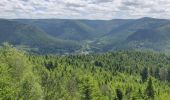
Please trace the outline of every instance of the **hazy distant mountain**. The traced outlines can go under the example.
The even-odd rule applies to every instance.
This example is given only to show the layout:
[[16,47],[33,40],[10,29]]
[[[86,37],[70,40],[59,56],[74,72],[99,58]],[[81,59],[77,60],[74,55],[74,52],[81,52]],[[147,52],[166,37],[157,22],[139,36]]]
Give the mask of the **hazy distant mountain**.
[[[104,36],[99,39],[98,42],[100,42],[100,45],[97,46],[100,48],[104,48],[105,51],[107,47],[107,50],[111,50],[119,48],[137,48],[141,47],[150,48],[158,50],[162,49],[162,47],[168,46],[164,43],[167,43],[167,40],[170,39],[170,37],[166,37],[169,35],[169,28],[166,28],[170,25],[170,21],[169,20],[159,19],[150,18],[144,17],[146,18],[136,19],[138,20],[133,20],[114,29]],[[166,35],[165,33],[166,31]],[[165,45],[162,45],[163,44]]]
[[79,47],[77,43],[71,41],[67,41],[55,38],[47,34],[42,30],[36,27],[24,24],[14,21],[4,20],[0,20],[0,43],[7,42],[12,43],[14,45],[26,45],[32,47],[37,48],[42,51],[44,49],[48,50],[48,52],[51,47],[54,51],[55,48],[57,52],[57,49],[66,50],[71,49],[71,50],[75,48]]
[[169,49],[170,43],[170,23],[167,23],[165,24],[155,28],[146,29],[140,30],[138,30],[128,37],[126,41],[125,42],[126,47],[125,45],[125,47],[132,48],[142,48],[149,49],[147,48],[160,51],[164,50]]
[[0,25],[1,35],[0,42],[7,41],[11,42],[14,44],[21,44],[28,45],[34,47],[44,48],[45,52],[47,47],[51,49],[55,52],[56,48],[61,52],[66,50],[66,52],[75,51],[102,52],[111,51],[117,49],[125,49],[129,48],[138,49],[150,49],[158,51],[166,50],[170,50],[170,20],[161,19],[157,19],[145,17],[140,19],[125,19],[103,20],[88,20],[54,19],[18,19],[7,21],[9,20],[0,20]]
[[30,25],[35,26],[42,29],[43,30],[47,33],[53,36],[63,39],[74,40],[78,41],[82,40],[86,40],[93,39],[97,37],[103,36],[103,35],[108,33],[109,32],[113,29],[128,22],[130,20],[125,20],[121,19],[113,20],[105,21],[107,20],[77,20],[59,19],[18,19],[14,21],[16,21],[21,22],[25,24],[29,24]]
[[50,35],[63,39],[72,40],[77,40],[77,41],[86,39],[91,38],[93,34],[92,34],[94,30],[90,27],[89,27],[85,24],[77,20],[68,20],[46,19],[43,19],[39,20],[17,20],[17,21],[27,24],[41,28],[43,30]]
[[127,23],[124,24],[118,27],[113,29],[107,34],[106,34],[104,38],[109,38],[107,39],[110,43],[110,39],[111,40],[114,38],[120,38],[120,40],[126,39],[128,36],[139,30],[144,29],[151,29],[156,28],[162,25],[169,23],[170,21],[166,20],[159,19],[149,18],[145,17],[145,18],[138,19],[136,20],[132,20]]

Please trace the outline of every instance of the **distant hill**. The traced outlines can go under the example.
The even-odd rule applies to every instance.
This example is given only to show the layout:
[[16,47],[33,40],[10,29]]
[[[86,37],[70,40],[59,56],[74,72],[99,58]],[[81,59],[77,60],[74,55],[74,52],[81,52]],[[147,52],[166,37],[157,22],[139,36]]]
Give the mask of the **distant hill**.
[[113,29],[128,22],[130,20],[125,20],[121,19],[113,20],[105,21],[107,20],[81,20],[57,19],[18,19],[14,21],[16,21],[21,22],[25,24],[29,24],[30,25],[35,26],[41,29],[50,35],[63,39],[78,41],[83,40],[93,40],[94,38],[98,38],[109,32]]
[[0,20],[0,43],[7,42],[8,42],[14,45],[26,45],[32,47],[37,48],[41,51],[45,51],[43,49],[49,50],[50,48],[54,50],[55,49],[59,49],[63,50],[74,49],[78,47],[79,47],[77,43],[71,41],[67,41],[55,38],[47,34],[42,30],[36,27],[24,24],[14,21],[4,20]]
[[[59,49],[61,52],[66,50],[66,51],[81,52],[85,53],[102,52],[112,51],[118,49],[142,49],[158,51],[169,51],[170,47],[170,20],[150,18],[148,17],[137,19],[124,19],[102,20],[83,20],[61,19],[16,19],[9,21],[15,23],[14,25],[10,24],[5,24],[1,22],[2,34],[8,34],[8,38],[4,36],[1,40],[2,41],[8,40],[15,44],[21,44],[40,47],[45,48],[41,50],[49,51],[46,48],[54,50],[54,52]],[[7,31],[12,31],[14,36],[9,32],[5,33]],[[17,27],[17,28],[12,27],[14,26]],[[57,49],[52,49],[56,47]]]
[[158,27],[149,29],[138,30],[131,35],[126,39],[125,44],[124,42],[125,47],[132,48],[142,48],[149,49],[147,48],[155,50],[160,51],[168,49],[170,49],[169,47],[170,41],[170,23],[168,23],[163,25],[162,25]]
[[[170,21],[169,20],[159,19],[150,18],[144,17],[146,18],[136,19],[138,20],[133,20],[114,29],[107,34],[103,37],[98,40],[100,43],[99,48],[104,48],[105,51],[107,47],[107,50],[112,50],[120,48],[137,48],[141,47],[141,45],[145,47],[145,49],[150,48],[158,50],[162,49],[162,47],[165,48],[165,46],[169,38],[169,30]],[[165,45],[162,45],[163,44]]]
[[132,20],[127,23],[122,25],[117,28],[114,29],[107,34],[107,35],[111,36],[109,35],[113,35],[121,33],[125,33],[125,32],[130,34],[137,31],[137,30],[146,29],[151,29],[159,27],[166,24],[170,22],[169,20],[159,19],[157,19],[145,17],[140,19],[134,20]]
[[86,39],[91,38],[93,34],[92,34],[94,30],[90,27],[89,27],[85,24],[77,20],[65,20],[53,19],[49,20],[51,19],[43,19],[35,20],[37,19],[33,20],[34,19],[30,20],[15,20],[21,22],[25,24],[29,24],[30,25],[35,26],[42,29],[44,31],[50,35],[63,39],[71,40],[75,40],[77,41]]
[[158,31],[150,29],[151,30],[147,29],[142,29],[144,30],[139,30],[134,33],[135,34],[130,35],[127,39],[129,41],[145,41],[146,40],[152,42],[158,42],[162,41],[165,37],[164,35],[159,33]]

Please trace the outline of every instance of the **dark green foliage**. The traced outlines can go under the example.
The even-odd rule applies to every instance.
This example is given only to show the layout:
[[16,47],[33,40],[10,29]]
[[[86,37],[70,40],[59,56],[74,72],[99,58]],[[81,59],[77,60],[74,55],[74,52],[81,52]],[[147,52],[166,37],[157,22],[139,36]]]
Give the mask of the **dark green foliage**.
[[116,92],[118,100],[122,100],[123,98],[123,94],[121,90],[120,89],[116,89]]
[[92,91],[90,88],[89,84],[87,83],[85,83],[82,89],[83,91],[82,96],[83,94],[82,99],[85,100],[91,100],[92,99],[91,95],[91,91]]
[[150,98],[154,99],[155,95],[155,92],[153,87],[152,80],[153,79],[149,78],[148,85],[146,89],[146,95]]
[[158,79],[160,79],[159,70],[159,68],[156,68],[155,71],[154,76]]
[[144,70],[143,68],[141,75],[143,83],[144,82],[146,81],[149,75],[148,70],[148,68],[144,67]]
[[168,68],[168,72],[167,79],[170,83],[170,68]]

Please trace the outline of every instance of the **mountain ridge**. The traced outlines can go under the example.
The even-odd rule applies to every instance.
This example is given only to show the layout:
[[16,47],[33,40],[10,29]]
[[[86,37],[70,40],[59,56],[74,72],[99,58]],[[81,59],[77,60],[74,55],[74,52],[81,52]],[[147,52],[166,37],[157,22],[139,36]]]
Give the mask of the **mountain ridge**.
[[[33,47],[37,47],[41,50],[43,48],[49,49],[48,48],[48,46],[53,46],[54,48],[58,48],[62,49],[71,48],[71,41],[66,41],[55,38],[52,37],[47,34],[42,30],[37,28],[36,27],[25,24],[20,23],[15,21],[5,20],[0,20],[0,41],[1,43],[6,42],[12,43],[14,45],[27,45]],[[77,43],[73,44],[76,45],[76,44]]]
[[[90,53],[99,52],[103,52],[112,51],[116,49],[136,48],[140,48],[142,43],[142,48],[145,47],[145,49],[152,49],[157,51],[161,51],[164,49],[169,50],[170,44],[170,33],[169,35],[170,29],[170,20],[164,19],[159,19],[147,17],[145,17],[138,19],[123,19],[101,20],[87,20],[65,19],[8,19],[8,21],[15,23],[12,27],[11,24],[4,25],[2,22],[7,19],[0,19],[2,31],[10,31],[16,34],[17,38],[12,38],[16,41],[12,43],[18,42],[17,40],[21,40],[16,44],[23,44],[33,46],[28,43],[32,43],[39,44],[35,47],[44,47],[44,51],[46,48],[57,49],[68,49],[68,51],[79,52],[79,53],[84,52],[92,52]],[[10,37],[15,37],[9,32],[6,38],[1,37],[0,40],[1,43],[6,40],[11,39]],[[16,27],[19,23],[20,27]],[[37,41],[41,39],[43,41]],[[4,34],[3,32],[0,34]],[[33,39],[33,41],[29,40]]]

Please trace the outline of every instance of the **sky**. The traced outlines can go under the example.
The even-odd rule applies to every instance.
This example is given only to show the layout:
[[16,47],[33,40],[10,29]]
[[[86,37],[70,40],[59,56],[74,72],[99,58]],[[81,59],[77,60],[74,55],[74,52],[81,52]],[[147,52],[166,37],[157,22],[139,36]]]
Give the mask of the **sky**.
[[14,19],[14,18],[35,19],[53,18],[58,19],[100,19],[104,20],[117,19],[134,19],[144,17],[149,17],[165,19],[170,19],[170,0],[0,0],[0,18]]

